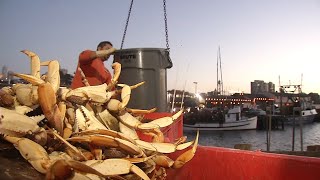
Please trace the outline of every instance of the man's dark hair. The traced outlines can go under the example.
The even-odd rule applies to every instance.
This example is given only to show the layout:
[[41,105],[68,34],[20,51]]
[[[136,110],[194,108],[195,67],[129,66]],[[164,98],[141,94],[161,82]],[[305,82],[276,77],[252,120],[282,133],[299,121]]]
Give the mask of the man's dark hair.
[[103,41],[99,43],[97,47],[97,51],[99,47],[101,48],[105,46],[107,44],[111,45],[112,46],[113,46],[111,42],[107,41]]

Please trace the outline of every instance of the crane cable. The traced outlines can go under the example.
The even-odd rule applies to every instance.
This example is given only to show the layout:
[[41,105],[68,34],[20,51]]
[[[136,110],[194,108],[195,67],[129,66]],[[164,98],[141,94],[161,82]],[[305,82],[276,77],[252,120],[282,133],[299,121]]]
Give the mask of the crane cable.
[[[165,25],[165,29],[166,45],[166,49],[168,53],[168,59],[170,62],[172,64],[170,56],[170,50],[169,43],[168,32],[167,17],[166,4],[166,0],[163,0],[164,19]],[[120,49],[124,48],[123,47],[124,42],[126,34],[126,33],[128,26],[130,18],[132,8],[133,4],[133,0],[131,0],[131,2],[126,23],[123,36],[121,45]]]
[[166,46],[167,50],[166,48],[168,54],[167,55],[169,63],[168,67],[166,68],[171,68],[172,66],[172,61],[170,57],[170,50],[169,43],[168,32],[167,19],[166,4],[166,0],[163,0],[164,17],[165,27],[166,44]]
[[123,36],[121,45],[120,49],[122,49],[124,42],[125,38],[128,25],[129,24],[130,16],[133,4],[133,0],[131,0],[130,9],[129,7],[128,17],[127,18],[125,27]]

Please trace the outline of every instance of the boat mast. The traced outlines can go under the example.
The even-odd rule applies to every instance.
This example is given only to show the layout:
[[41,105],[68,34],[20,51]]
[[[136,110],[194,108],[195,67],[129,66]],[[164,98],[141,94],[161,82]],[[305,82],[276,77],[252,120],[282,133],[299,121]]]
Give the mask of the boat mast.
[[[222,76],[222,72],[221,57],[220,46],[218,47],[217,60],[217,95],[221,95],[225,94],[223,92],[223,85]],[[219,76],[219,70],[220,72],[220,79]]]

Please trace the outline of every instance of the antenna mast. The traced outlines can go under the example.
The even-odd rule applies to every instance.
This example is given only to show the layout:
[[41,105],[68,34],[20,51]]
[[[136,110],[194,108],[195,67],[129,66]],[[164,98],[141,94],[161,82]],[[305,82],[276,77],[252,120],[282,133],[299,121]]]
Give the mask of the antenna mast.
[[[221,58],[220,46],[218,47],[217,60],[217,95],[220,95],[218,94],[222,95],[224,94],[223,92],[223,88],[222,73]],[[219,76],[219,68],[220,70],[220,79]]]

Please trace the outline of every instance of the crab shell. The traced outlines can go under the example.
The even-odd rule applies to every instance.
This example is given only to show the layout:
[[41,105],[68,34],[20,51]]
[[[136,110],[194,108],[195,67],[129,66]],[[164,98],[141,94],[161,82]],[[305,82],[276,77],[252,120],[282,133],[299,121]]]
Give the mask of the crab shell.
[[14,104],[14,100],[13,96],[4,90],[0,89],[0,106],[5,106],[9,107],[13,105]]
[[76,111],[76,121],[75,126],[76,132],[78,131],[89,130],[106,129],[107,129],[95,116],[91,114],[91,113],[88,109],[83,106],[80,106]]
[[16,95],[16,97],[18,101],[21,105],[25,105],[31,107],[33,105],[38,103],[38,100],[37,93],[34,93],[34,88],[38,88],[37,87],[33,87],[32,84],[17,84],[12,87]]
[[44,116],[36,116],[32,118],[25,115],[20,114],[15,111],[0,107],[0,134],[3,134],[18,137],[22,137],[26,135],[27,134],[33,134],[40,131],[41,129],[37,124],[40,120],[44,119]]
[[62,98],[61,99],[65,101],[69,99],[71,97],[76,97],[80,98],[84,101],[90,101],[94,103],[101,104],[103,104],[107,102],[115,93],[114,91],[110,92],[109,93],[107,84],[103,83],[105,84],[95,86],[91,86],[81,87],[73,90],[60,88],[60,91],[58,92],[58,96]]

